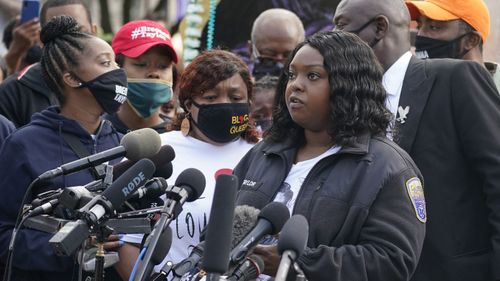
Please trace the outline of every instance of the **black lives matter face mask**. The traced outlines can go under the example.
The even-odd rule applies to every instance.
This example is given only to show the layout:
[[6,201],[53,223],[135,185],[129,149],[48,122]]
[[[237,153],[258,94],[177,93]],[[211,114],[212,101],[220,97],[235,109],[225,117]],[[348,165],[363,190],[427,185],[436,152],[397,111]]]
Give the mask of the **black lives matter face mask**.
[[231,103],[205,104],[201,105],[194,102],[193,103],[199,110],[196,122],[189,114],[189,117],[193,124],[199,128],[203,134],[213,141],[219,143],[226,143],[232,141],[241,135],[248,127],[249,115],[249,105],[246,103]]
[[78,79],[82,81],[79,88],[85,87],[89,89],[89,90],[96,100],[106,113],[113,114],[117,112],[119,108],[127,99],[127,79],[125,71],[122,69],[117,69],[105,73],[89,81],[84,81],[79,78]]

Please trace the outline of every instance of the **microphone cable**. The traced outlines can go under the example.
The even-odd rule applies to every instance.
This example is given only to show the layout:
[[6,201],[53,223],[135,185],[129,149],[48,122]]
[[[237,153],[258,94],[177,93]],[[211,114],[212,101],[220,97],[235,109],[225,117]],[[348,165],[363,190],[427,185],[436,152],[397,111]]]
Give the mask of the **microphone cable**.
[[14,227],[11,235],[11,239],[9,243],[7,259],[5,267],[5,273],[4,271],[3,281],[10,281],[11,277],[12,269],[12,265],[15,246],[15,241],[17,234],[25,220],[30,217],[28,212],[27,216],[23,217],[24,206],[28,199],[29,195],[34,186],[40,182],[40,177],[38,177],[33,181],[31,182],[26,191],[21,202],[21,205],[17,215]]
[[136,260],[131,273],[129,277],[129,281],[133,281],[135,277],[136,272],[139,266],[140,262],[143,258],[147,250],[147,246],[143,248],[140,253]]

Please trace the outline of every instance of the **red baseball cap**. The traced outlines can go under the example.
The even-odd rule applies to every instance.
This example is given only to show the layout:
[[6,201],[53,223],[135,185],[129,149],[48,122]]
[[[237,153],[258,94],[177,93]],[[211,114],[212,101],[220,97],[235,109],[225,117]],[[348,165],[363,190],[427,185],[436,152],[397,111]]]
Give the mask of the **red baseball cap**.
[[145,20],[137,20],[129,22],[120,28],[112,40],[112,47],[116,55],[117,54],[122,54],[127,57],[136,58],[140,56],[152,47],[159,45],[164,45],[168,47],[173,61],[177,64],[178,60],[177,55],[173,47],[171,40],[171,36],[168,30],[163,26],[155,21]]

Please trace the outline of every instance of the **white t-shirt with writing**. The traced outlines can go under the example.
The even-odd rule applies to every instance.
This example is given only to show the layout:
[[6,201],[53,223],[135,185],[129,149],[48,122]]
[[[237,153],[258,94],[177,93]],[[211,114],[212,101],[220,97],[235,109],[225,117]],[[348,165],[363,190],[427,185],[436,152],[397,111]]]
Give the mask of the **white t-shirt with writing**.
[[292,214],[293,210],[298,194],[303,183],[305,179],[313,167],[322,159],[328,156],[332,155],[336,153],[340,150],[340,146],[334,146],[329,149],[320,155],[314,158],[299,162],[293,165],[286,178],[282,184],[274,200],[276,202],[280,202],[286,205],[290,211],[290,214]]
[[[154,269],[158,272],[166,261],[171,261],[175,264],[186,258],[190,253],[193,247],[199,243],[200,232],[202,231],[208,222],[215,186],[215,181],[216,175],[231,173],[233,169],[253,145],[242,139],[237,140],[220,146],[207,143],[189,136],[183,136],[180,131],[173,131],[161,134],[162,145],[171,145],[175,152],[175,158],[172,162],[173,168],[172,176],[167,180],[169,184],[174,184],[179,174],[187,168],[195,168],[201,171],[205,175],[206,181],[206,186],[204,192],[197,201],[184,203],[183,210],[179,215],[176,220],[172,221],[170,225],[173,234],[171,247],[167,256],[161,264]],[[126,235],[122,240],[133,243],[141,243],[142,239],[142,235]]]

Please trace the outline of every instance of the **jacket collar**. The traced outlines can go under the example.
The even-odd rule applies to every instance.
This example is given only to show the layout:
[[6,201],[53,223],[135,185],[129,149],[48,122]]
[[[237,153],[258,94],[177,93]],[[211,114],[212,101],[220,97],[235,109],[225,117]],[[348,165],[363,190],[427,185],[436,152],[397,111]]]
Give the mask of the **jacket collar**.
[[[363,155],[368,153],[371,136],[370,132],[365,132],[355,138],[354,142],[348,145],[344,145],[341,149],[337,154],[352,154]],[[288,139],[284,141],[279,143],[271,143],[266,140],[262,141],[264,142],[262,150],[266,154],[280,154],[285,153],[288,151],[295,152],[297,148],[293,141]]]

